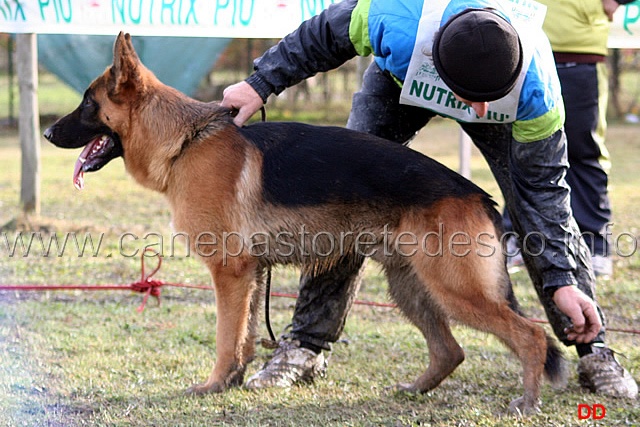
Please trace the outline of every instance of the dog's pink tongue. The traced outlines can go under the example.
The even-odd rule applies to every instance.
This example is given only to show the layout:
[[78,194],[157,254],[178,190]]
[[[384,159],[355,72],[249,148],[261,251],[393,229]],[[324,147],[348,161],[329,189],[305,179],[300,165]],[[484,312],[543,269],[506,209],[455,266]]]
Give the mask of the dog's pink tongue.
[[91,152],[93,144],[91,143],[86,146],[81,153],[76,161],[74,168],[73,179],[73,184],[78,190],[82,190],[84,186],[84,172],[82,171],[82,167],[86,160],[89,153]]

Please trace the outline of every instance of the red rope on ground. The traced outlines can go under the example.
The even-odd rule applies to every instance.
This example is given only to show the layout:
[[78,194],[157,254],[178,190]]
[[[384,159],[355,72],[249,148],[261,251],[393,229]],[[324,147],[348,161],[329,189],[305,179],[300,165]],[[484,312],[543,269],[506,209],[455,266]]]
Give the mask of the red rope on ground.
[[[86,285],[24,285],[14,284],[0,285],[0,291],[5,290],[12,291],[44,291],[67,290],[89,290],[93,291],[116,290],[128,290],[144,294],[143,301],[137,309],[138,312],[142,312],[146,305],[149,296],[155,297],[160,306],[161,287],[166,286],[212,290],[211,286],[179,284],[166,283],[152,278],[160,269],[162,262],[162,258],[159,253],[149,247],[141,254],[141,276],[140,280],[129,284]],[[152,272],[145,276],[145,252],[152,252],[154,256],[158,258],[158,264]]]
[[[168,286],[197,289],[213,290],[212,286],[182,284],[176,283],[168,283],[151,278],[161,269],[162,259],[159,253],[150,248],[146,248],[141,257],[141,280],[125,285],[10,285],[0,285],[0,290],[29,291],[60,290],[129,290],[140,293],[144,293],[143,301],[137,309],[138,312],[142,312],[146,305],[149,296],[155,297],[160,306],[161,287]],[[145,254],[147,251],[152,253],[159,260],[154,270],[145,277]],[[378,307],[391,308],[397,308],[397,304],[356,300],[353,304]],[[640,335],[640,330],[607,327],[607,331],[626,333]],[[270,292],[271,296],[297,299],[299,295],[292,293]],[[549,324],[547,320],[532,318],[528,318],[531,322]]]

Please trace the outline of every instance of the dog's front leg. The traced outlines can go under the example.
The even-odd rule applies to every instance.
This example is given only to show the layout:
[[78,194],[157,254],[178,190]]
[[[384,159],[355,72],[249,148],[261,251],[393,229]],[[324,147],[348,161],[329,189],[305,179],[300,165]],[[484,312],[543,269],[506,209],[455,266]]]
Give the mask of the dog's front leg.
[[230,387],[242,385],[243,381],[246,365],[253,358],[254,354],[246,354],[245,344],[248,337],[249,322],[252,296],[256,289],[256,263],[250,259],[236,259],[226,265],[217,264],[209,266],[214,284],[216,295],[217,318],[216,331],[216,349],[217,359],[212,372],[206,382],[192,386],[187,390],[188,394],[220,393]]

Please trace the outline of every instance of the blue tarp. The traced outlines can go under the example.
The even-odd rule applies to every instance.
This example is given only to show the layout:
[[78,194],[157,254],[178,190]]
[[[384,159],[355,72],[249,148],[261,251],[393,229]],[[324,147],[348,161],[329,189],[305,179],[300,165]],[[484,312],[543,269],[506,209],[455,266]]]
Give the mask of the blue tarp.
[[[164,83],[175,88],[188,95],[193,96],[202,80],[211,70],[231,39],[220,38],[166,37],[154,37],[134,36],[132,40],[140,59]],[[116,36],[76,35],[38,35],[38,55],[39,63],[79,93],[83,93],[87,86],[111,64],[113,59],[113,46]]]

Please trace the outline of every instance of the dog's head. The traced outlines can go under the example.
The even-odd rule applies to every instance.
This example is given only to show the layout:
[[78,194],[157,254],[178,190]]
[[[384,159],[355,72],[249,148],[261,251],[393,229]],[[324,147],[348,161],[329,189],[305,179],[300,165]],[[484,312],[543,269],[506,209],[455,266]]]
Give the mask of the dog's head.
[[83,173],[99,170],[113,159],[125,155],[127,150],[123,146],[123,141],[130,126],[131,111],[144,98],[146,85],[145,79],[154,77],[141,63],[134,49],[129,34],[120,33],[115,42],[113,64],[88,87],[79,106],[71,113],[61,118],[44,132],[44,137],[57,146],[63,148],[84,148],[75,165],[73,177],[74,185],[81,190],[83,186]]

